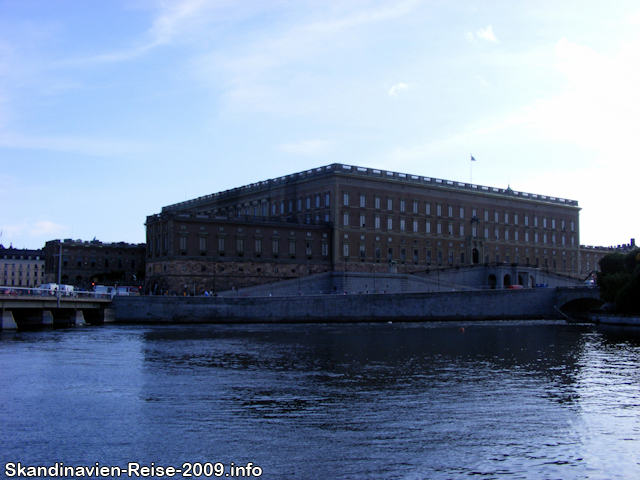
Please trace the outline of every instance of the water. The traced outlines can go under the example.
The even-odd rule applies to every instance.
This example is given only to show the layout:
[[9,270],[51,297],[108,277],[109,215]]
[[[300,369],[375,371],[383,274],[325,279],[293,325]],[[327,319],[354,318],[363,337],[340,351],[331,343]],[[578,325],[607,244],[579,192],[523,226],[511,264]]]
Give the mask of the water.
[[61,462],[68,466],[127,466],[127,462],[180,468],[184,462],[222,462],[228,474],[230,465],[258,464],[265,479],[456,479],[460,478],[559,479],[640,479],[640,330],[573,325],[554,322],[485,322],[466,324],[449,323],[407,324],[105,326],[2,334],[0,342],[0,466],[4,475],[6,462],[48,466]]

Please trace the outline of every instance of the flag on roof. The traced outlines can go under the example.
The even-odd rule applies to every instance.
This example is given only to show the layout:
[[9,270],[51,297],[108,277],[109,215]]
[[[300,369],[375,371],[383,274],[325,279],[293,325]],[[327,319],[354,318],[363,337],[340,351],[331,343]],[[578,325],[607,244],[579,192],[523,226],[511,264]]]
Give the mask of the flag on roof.
[[476,161],[474,157],[471,155],[471,161]]

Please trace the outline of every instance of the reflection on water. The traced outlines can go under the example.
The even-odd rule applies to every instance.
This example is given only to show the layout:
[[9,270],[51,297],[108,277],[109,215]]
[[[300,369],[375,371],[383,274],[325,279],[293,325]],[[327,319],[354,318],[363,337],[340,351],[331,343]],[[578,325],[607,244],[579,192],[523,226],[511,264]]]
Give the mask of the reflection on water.
[[184,462],[254,463],[263,468],[262,478],[343,479],[400,479],[499,478],[625,479],[638,477],[640,426],[640,330],[571,325],[554,322],[485,322],[469,324],[443,323],[413,324],[112,326],[4,334],[0,343],[0,423],[3,427],[2,465],[8,461],[48,465],[61,461],[68,465],[124,465],[131,461],[179,466]]

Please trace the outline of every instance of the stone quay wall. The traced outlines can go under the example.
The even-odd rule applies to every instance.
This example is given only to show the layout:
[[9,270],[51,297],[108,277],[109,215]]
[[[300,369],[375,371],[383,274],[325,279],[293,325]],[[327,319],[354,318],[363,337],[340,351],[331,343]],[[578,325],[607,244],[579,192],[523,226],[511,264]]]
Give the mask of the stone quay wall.
[[116,322],[151,323],[173,322],[186,323],[342,322],[465,320],[514,319],[559,319],[564,317],[558,310],[556,289],[550,288],[535,289],[406,293],[380,294],[322,295],[273,296],[255,297],[174,297],[167,296],[115,297],[113,301]]

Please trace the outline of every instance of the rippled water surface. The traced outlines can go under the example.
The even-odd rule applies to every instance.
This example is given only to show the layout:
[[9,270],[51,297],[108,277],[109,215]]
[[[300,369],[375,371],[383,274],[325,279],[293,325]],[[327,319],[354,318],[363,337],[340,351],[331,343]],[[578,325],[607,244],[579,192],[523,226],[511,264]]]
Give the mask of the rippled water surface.
[[640,330],[573,325],[551,322],[486,322],[461,325],[457,323],[125,326],[121,325],[1,334],[0,341],[0,416],[2,476],[7,461],[31,465],[93,465],[151,464],[180,466],[184,462],[216,462],[259,465],[266,479],[455,479],[459,478],[560,479],[640,479]]

